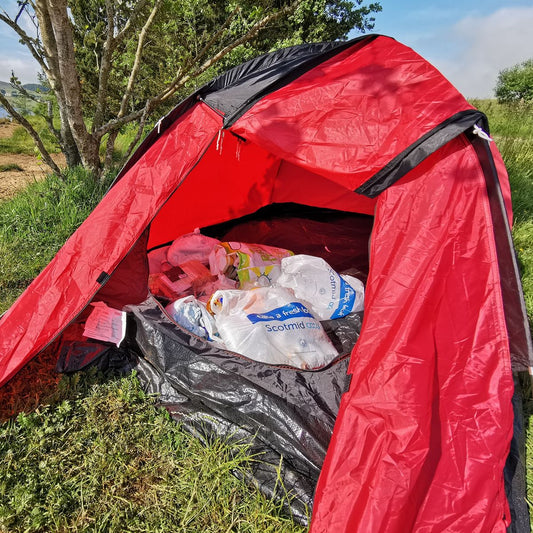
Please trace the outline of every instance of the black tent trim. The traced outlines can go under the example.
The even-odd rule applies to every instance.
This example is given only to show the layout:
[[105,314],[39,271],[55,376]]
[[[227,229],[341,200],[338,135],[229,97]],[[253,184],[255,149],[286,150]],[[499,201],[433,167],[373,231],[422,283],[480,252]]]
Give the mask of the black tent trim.
[[220,75],[210,82],[200,88],[180,103],[160,120],[135,151],[118,174],[111,187],[115,185],[120,179],[142,156],[169,127],[200,100],[220,115],[225,117],[224,127],[228,128],[257,102],[267,95],[281,88],[320,64],[349,48],[358,44],[365,45],[377,38],[380,34],[369,34],[347,41],[342,41],[297,45],[265,54],[233,68]]
[[484,130],[488,132],[488,122],[486,116],[478,110],[470,109],[455,114],[428,132],[384,166],[381,170],[354,191],[370,198],[375,198],[382,192],[395,183],[418,165],[430,155],[459,135],[463,133],[473,126],[479,123]]
[[509,339],[511,358],[513,370],[527,371],[529,367],[533,366],[533,345],[530,333],[528,318],[522,287],[520,281],[520,273],[502,193],[493,157],[490,149],[489,142],[473,134],[469,134],[470,140],[477,155],[485,177],[494,232],[500,276],[505,318]]
[[[325,50],[319,54],[315,55],[310,54],[310,57],[303,58],[292,64],[290,69],[287,69],[288,64],[283,64],[284,69],[277,75],[270,72],[267,81],[260,90],[251,93],[249,97],[241,102],[239,106],[232,114],[228,114],[224,122],[224,127],[228,128],[256,103],[266,96],[287,85],[306,73],[340,53],[347,49],[359,44],[365,46],[374,40],[379,35],[371,35],[361,37],[342,43],[335,42],[330,44],[334,47]],[[241,80],[241,83],[235,84],[232,88],[237,87],[237,93],[243,84]],[[257,81],[257,73],[254,73],[254,77]],[[205,100],[209,103],[210,97]],[[257,85],[255,80],[253,85]]]

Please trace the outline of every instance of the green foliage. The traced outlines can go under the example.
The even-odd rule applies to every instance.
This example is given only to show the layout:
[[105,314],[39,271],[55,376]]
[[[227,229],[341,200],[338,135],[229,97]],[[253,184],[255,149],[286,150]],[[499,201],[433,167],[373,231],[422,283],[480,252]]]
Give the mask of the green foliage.
[[63,398],[53,407],[44,408],[0,426],[0,527],[11,532],[63,531],[150,532],[162,531],[199,532],[304,532],[282,513],[281,504],[272,502],[237,478],[246,475],[253,461],[260,461],[260,457],[250,457],[248,443],[231,444],[216,440],[208,448],[181,430],[165,411],[155,407],[153,398],[143,392],[135,376],[98,384],[95,374],[63,379],[58,396]]
[[4,311],[13,300],[48,263],[70,235],[86,218],[101,198],[112,176],[102,181],[97,181],[86,171],[80,167],[67,171],[62,180],[53,174],[42,181],[33,183],[14,198],[0,202],[0,312]]
[[2,172],[15,171],[23,171],[23,170],[18,164],[12,163],[8,163],[10,164],[1,164],[0,167],[0,173]]
[[[149,31],[149,35],[143,47],[143,55],[133,97],[128,109],[138,109],[151,97],[158,93],[179,73],[192,73],[204,61],[242,35],[266,15],[289,4],[289,0],[267,1],[230,1],[189,0],[182,2],[162,0],[162,5]],[[373,19],[370,15],[381,10],[379,3],[362,6],[363,0],[302,0],[294,14],[265,29],[251,42],[239,47],[199,77],[195,77],[174,97],[174,103],[217,74],[243,61],[285,45],[305,42],[344,39],[353,28],[364,31],[373,27]],[[106,32],[105,0],[74,0],[69,3],[73,19],[78,71],[82,82],[84,105],[88,111],[94,112]],[[118,111],[134,61],[137,43],[136,38],[125,39],[114,53],[114,65],[110,81],[109,100],[106,117],[114,116]],[[153,2],[147,2],[138,16],[132,16],[138,7],[135,3],[121,2],[114,5],[117,27],[121,28],[130,17],[134,21],[131,36],[137,35],[149,15]],[[212,39],[229,19],[227,26],[213,42]]]
[[502,70],[499,74],[495,91],[496,97],[500,103],[514,103],[518,102],[529,103],[533,102],[533,58],[509,68]]

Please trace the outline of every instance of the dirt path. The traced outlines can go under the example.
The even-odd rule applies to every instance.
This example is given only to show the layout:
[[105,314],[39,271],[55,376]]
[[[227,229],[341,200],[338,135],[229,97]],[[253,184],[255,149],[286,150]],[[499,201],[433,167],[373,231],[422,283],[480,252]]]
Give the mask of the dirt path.
[[[0,153],[0,200],[10,197],[31,182],[37,180],[41,179],[50,172],[50,168],[36,157],[31,155],[21,154]],[[6,123],[0,123],[0,144],[2,139],[11,137],[15,128],[20,127],[16,124]],[[60,168],[66,166],[63,154],[53,154],[52,157]],[[21,170],[7,170],[3,171],[1,169],[11,165],[17,165]]]

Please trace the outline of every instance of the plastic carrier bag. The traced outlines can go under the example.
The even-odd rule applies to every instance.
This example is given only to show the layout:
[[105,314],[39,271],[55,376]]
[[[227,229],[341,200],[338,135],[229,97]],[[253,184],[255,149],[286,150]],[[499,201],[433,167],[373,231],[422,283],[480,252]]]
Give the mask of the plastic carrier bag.
[[256,244],[249,244],[237,242],[223,242],[215,246],[209,258],[210,269],[213,274],[223,274],[230,278],[238,280],[242,289],[269,286],[276,280],[280,273],[280,262],[282,258],[294,255],[291,251],[271,246]]
[[279,286],[291,289],[296,297],[304,302],[318,319],[325,320],[340,318],[350,313],[362,311],[364,307],[364,286],[362,282],[354,277],[346,275],[340,275],[322,258],[306,255],[296,255],[282,259],[281,264],[281,273],[276,282]]
[[311,369],[325,366],[339,354],[324,331],[320,322],[316,319],[302,302],[298,301],[290,291],[280,287],[265,287],[247,291],[237,290],[228,290],[216,291],[210,301],[210,307],[215,316],[216,325],[221,338],[228,349],[255,360],[270,364],[287,365],[303,369]]
[[196,335],[211,341],[220,341],[216,328],[214,317],[207,311],[205,304],[198,300],[193,296],[187,296],[171,303],[165,309],[169,315],[173,320],[184,328]]

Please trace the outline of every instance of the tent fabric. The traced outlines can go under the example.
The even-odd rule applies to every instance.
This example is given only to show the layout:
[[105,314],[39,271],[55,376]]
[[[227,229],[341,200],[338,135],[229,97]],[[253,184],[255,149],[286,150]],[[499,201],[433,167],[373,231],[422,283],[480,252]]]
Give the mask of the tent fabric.
[[61,249],[51,262],[0,320],[0,385],[4,383],[38,352],[48,345],[81,311],[90,302],[101,287],[99,280],[102,273],[112,273],[141,236],[161,205],[178,185],[181,178],[189,172],[209,143],[214,138],[220,126],[220,118],[206,106],[197,106],[191,110],[153,145],[124,179],[121,188],[113,187],[95,209]]
[[[163,118],[122,171],[100,204],[0,321],[0,385],[76,320],[93,300],[102,300],[119,308],[125,303],[142,305],[147,291],[146,249],[162,245],[197,227],[210,227],[255,214],[273,204],[288,203],[373,216],[365,313],[361,335],[349,360],[350,388],[342,397],[316,491],[311,528],[312,532],[394,531],[504,531],[511,519],[504,491],[503,471],[513,431],[511,354],[522,368],[531,364],[532,349],[508,224],[512,219],[508,179],[496,148],[471,134],[470,127],[485,120],[438,71],[410,49],[385,36],[374,36],[345,43],[294,48],[245,64],[198,91]],[[290,425],[299,410],[272,412],[277,424]],[[380,183],[374,199],[353,191]],[[136,285],[128,295],[128,282]],[[322,401],[318,389],[313,400]]]
[[301,76],[294,82],[265,97],[232,126],[233,132],[290,162],[326,177],[352,190],[356,189],[426,133],[459,111],[472,110],[471,106],[436,69],[411,50],[390,39],[377,38],[351,55],[349,49]]
[[[340,532],[367,531],[392,533],[410,531],[505,531],[509,518],[502,474],[512,432],[512,406],[513,383],[509,359],[509,347],[504,322],[492,225],[483,178],[474,150],[462,137],[439,150],[379,198],[371,252],[372,261],[367,288],[365,319],[361,336],[352,355],[349,371],[353,375],[349,392],[343,396],[333,436],[315,496],[312,532]],[[464,291],[464,281],[470,274],[477,280]],[[489,324],[500,324],[496,332]]]

